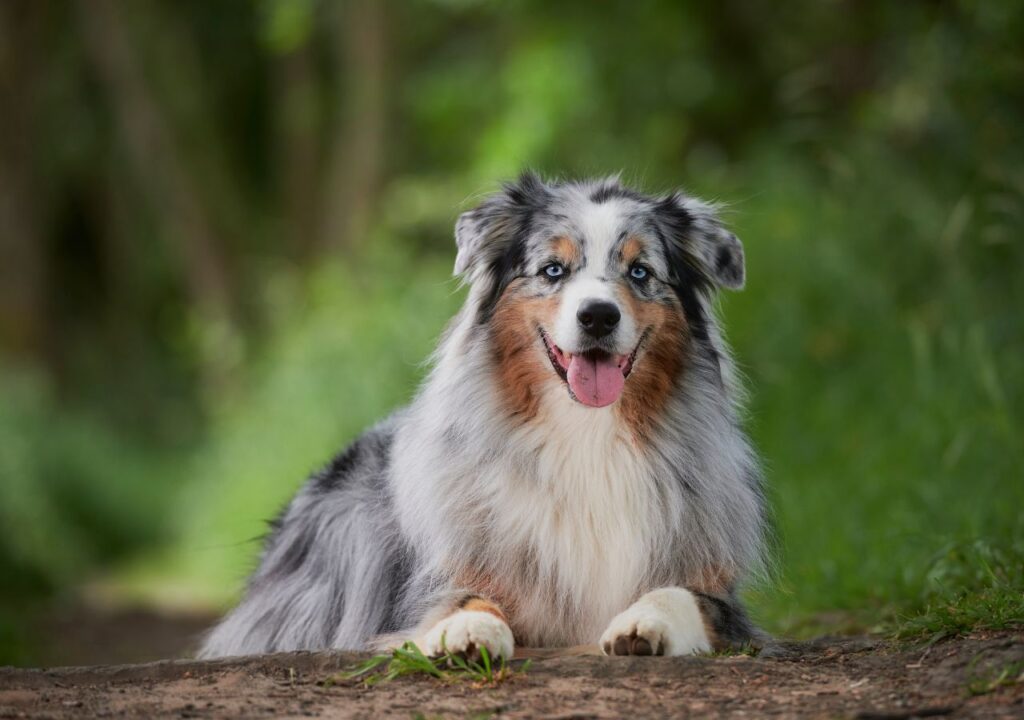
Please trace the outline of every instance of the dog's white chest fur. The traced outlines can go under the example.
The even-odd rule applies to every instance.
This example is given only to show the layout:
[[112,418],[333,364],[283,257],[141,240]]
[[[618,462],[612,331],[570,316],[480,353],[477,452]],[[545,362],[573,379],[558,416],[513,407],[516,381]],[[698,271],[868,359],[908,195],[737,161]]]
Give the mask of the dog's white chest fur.
[[[515,444],[535,456],[530,463],[499,461],[491,470],[495,473],[488,502],[490,523],[502,546],[521,548],[531,564],[506,563],[509,572],[527,575],[519,579],[518,631],[532,644],[570,644],[591,640],[618,611],[635,598],[651,563],[651,538],[661,527],[652,472],[628,431],[619,422],[611,409],[596,412],[573,403],[560,388],[544,402],[556,412],[544,413],[550,419],[525,429]],[[552,616],[561,616],[563,623],[551,623]]]

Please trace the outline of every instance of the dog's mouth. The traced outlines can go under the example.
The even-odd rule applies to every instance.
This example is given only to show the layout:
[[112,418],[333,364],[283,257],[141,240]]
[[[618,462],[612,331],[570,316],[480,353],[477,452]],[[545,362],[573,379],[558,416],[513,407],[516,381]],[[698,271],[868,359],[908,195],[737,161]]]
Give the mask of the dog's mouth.
[[564,351],[555,344],[541,327],[540,335],[552,365],[556,373],[567,385],[572,397],[583,404],[592,407],[602,407],[612,404],[621,396],[626,378],[630,375],[638,352],[646,336],[645,334],[630,353],[625,355],[615,355],[600,349],[592,349],[579,353],[569,353]]

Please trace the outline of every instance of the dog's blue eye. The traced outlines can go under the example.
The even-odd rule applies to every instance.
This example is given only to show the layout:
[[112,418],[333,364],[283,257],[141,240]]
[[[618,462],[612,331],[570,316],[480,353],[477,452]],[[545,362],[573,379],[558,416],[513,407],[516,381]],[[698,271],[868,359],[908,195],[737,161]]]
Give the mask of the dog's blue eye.
[[543,272],[549,279],[556,279],[561,277],[565,274],[566,270],[564,266],[558,263],[551,263],[543,268]]
[[644,280],[648,277],[649,271],[644,266],[640,265],[634,265],[630,268],[629,273],[632,278],[636,280]]

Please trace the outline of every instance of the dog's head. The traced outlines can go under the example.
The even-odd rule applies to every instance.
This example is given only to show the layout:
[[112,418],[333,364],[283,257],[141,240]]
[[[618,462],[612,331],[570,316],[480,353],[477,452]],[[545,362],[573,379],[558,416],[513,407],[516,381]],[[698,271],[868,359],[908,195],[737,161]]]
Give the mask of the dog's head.
[[710,297],[716,287],[741,288],[744,281],[743,249],[738,239],[722,227],[712,206],[680,193],[654,198],[625,188],[616,180],[546,183],[534,174],[526,174],[460,217],[455,230],[458,249],[455,271],[472,284],[475,322],[488,326],[502,385],[523,413],[535,409],[536,390],[545,383],[563,382],[571,398],[590,407],[606,407],[619,401],[656,404],[682,372],[687,342],[709,343]]

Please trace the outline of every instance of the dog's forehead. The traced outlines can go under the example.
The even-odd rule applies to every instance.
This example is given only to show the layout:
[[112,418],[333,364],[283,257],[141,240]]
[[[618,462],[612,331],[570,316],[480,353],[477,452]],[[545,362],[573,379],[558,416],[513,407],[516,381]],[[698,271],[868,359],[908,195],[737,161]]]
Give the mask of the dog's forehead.
[[623,230],[626,223],[629,218],[621,201],[617,199],[613,199],[600,203],[586,200],[578,206],[574,220],[579,232],[581,242],[597,246],[610,244],[616,240]]
[[648,254],[660,255],[658,243],[645,243],[649,238],[651,205],[645,198],[638,196],[597,196],[587,187],[574,185],[557,189],[546,209],[546,222],[538,224],[542,227],[540,241],[556,236],[566,237],[579,246],[585,267],[580,269],[589,274],[603,274],[608,263],[612,261],[616,251],[628,237],[636,238],[647,247]]
[[631,198],[614,197],[596,201],[580,188],[571,187],[556,195],[549,209],[553,223],[576,242],[591,249],[609,248],[625,234],[638,232],[642,225],[641,219],[645,209],[641,202]]

